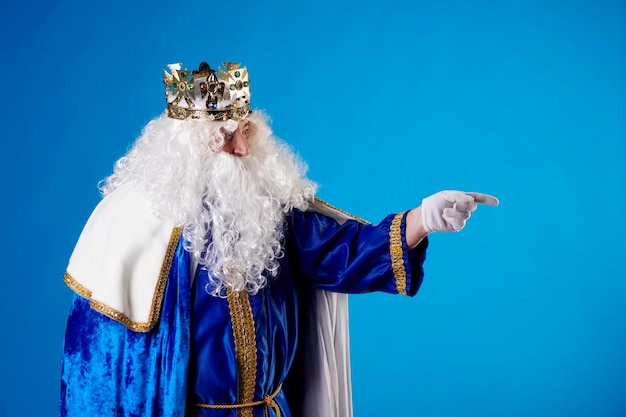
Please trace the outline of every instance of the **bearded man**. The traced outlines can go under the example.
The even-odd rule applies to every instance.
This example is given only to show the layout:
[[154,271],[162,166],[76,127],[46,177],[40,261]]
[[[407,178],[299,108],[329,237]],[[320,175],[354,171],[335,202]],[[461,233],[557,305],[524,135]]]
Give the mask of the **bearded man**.
[[481,194],[445,191],[424,199],[421,206],[407,212],[389,215],[377,225],[368,224],[315,198],[316,184],[305,177],[305,166],[285,144],[274,138],[263,113],[250,110],[249,72],[238,64],[225,63],[218,75],[205,63],[190,72],[173,63],[165,74],[167,112],[148,123],[131,150],[115,164],[114,173],[102,183],[103,199],[91,215],[70,258],[64,281],[76,292],[68,320],[62,374],[61,416],[348,416],[352,415],[348,342],[346,294],[379,291],[414,296],[422,283],[427,234],[433,231],[459,231],[478,203],[497,205],[497,198]]

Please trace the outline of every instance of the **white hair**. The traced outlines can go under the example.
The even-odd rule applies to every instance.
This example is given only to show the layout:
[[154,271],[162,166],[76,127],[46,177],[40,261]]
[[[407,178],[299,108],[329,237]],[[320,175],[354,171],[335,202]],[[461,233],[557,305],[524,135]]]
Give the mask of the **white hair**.
[[224,143],[223,129],[232,133],[237,127],[237,122],[207,122],[174,120],[164,114],[148,123],[130,151],[115,163],[114,173],[102,182],[101,191],[105,196],[124,183],[132,182],[151,202],[154,213],[159,217],[169,219],[182,226],[186,250],[199,256],[200,265],[210,271],[207,291],[214,295],[226,296],[229,290],[238,291],[245,289],[254,295],[267,284],[267,276],[276,276],[283,253],[283,225],[286,214],[294,208],[306,209],[316,190],[316,184],[305,178],[306,166],[287,145],[273,136],[264,114],[256,111],[249,119],[249,156],[239,157],[220,151]]

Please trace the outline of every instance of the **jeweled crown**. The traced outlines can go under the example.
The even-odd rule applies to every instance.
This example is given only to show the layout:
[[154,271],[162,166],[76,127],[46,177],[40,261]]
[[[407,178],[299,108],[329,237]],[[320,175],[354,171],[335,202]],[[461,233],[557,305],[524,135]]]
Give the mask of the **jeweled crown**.
[[206,62],[202,62],[197,70],[190,71],[186,69],[181,69],[182,63],[168,64],[170,73],[164,70],[165,93],[167,105],[167,113],[169,117],[182,120],[188,119],[193,120],[222,121],[230,119],[239,120],[247,118],[251,114],[250,105],[250,83],[247,68],[237,63],[223,63],[226,70],[219,68],[218,76]]

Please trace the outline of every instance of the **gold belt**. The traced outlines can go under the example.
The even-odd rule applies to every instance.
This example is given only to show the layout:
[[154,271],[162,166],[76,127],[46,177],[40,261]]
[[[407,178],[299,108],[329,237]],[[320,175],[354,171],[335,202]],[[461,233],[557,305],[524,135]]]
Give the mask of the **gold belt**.
[[282,387],[282,383],[272,394],[266,396],[261,400],[247,403],[227,404],[203,404],[201,403],[195,404],[197,407],[209,409],[220,409],[224,410],[233,409],[250,409],[256,406],[264,405],[265,416],[268,417],[270,408],[275,411],[277,417],[281,417],[280,409],[278,405],[274,399],[280,391]]

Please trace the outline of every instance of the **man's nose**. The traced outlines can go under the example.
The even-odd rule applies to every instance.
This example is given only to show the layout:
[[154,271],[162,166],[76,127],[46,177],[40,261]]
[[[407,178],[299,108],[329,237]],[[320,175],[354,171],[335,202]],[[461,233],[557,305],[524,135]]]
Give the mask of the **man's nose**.
[[233,139],[233,154],[240,157],[247,156],[249,153],[249,148],[247,138],[237,130],[234,134]]

